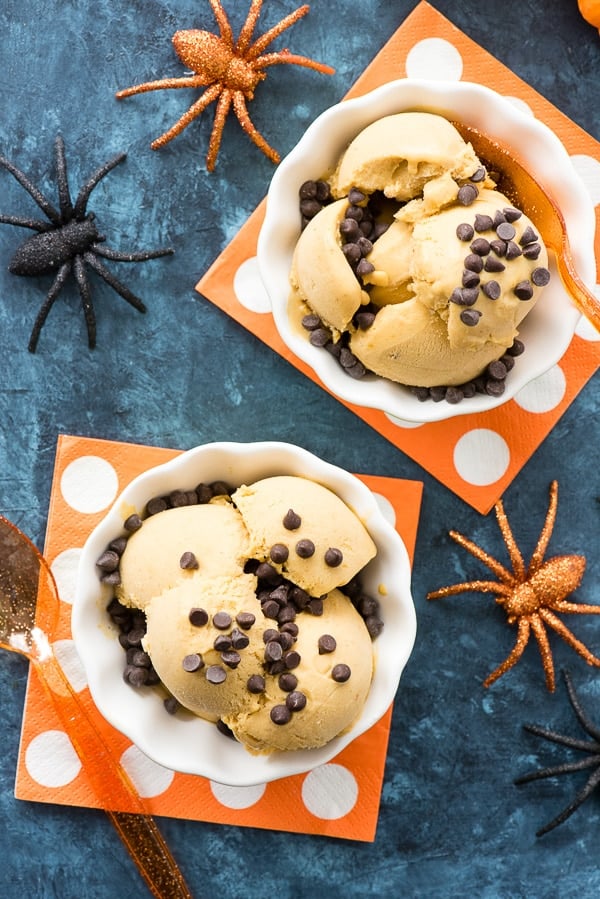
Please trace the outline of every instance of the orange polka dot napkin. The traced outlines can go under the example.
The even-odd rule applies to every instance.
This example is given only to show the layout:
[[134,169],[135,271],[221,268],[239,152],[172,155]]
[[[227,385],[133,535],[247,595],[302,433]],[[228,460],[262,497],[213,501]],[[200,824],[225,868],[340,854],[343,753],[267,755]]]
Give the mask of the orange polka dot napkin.
[[[321,835],[369,842],[375,838],[392,711],[329,762],[306,774],[257,786],[237,788],[216,784],[204,778],[176,773],[155,763],[104,720],[94,707],[71,635],[70,620],[80,551],[87,537],[122,490],[138,474],[173,457],[177,451],[63,435],[58,442],[44,553],[54,575],[61,599],[60,622],[53,649],[70,682],[142,795],[147,797],[152,814],[210,822]],[[28,681],[14,795],[19,799],[78,806],[99,807],[71,743],[69,742],[33,670]],[[369,476],[361,476],[370,489],[385,500],[384,507],[403,539],[412,561],[416,537],[422,490],[421,482]]]
[[[600,364],[600,335],[586,322],[582,322],[561,362],[503,406],[485,414],[474,414],[416,427],[389,419],[384,413],[344,404],[459,496],[482,513],[487,513],[538,447]],[[600,215],[600,144],[429,5],[421,1],[345,96],[359,96],[395,78],[417,77],[472,81],[482,83],[526,106],[559,136],[591,195],[599,221]],[[255,258],[257,238],[266,208],[264,200],[196,286],[197,291],[239,322],[314,381],[324,386],[304,362],[294,357],[279,338],[259,276]],[[596,257],[600,261],[600,228],[596,237]]]

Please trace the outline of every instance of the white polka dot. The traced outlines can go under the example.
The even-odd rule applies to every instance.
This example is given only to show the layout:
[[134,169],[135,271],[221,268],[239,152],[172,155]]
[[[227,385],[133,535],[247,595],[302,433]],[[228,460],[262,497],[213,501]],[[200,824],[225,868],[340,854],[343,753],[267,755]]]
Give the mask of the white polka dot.
[[52,788],[60,787],[70,783],[77,777],[81,768],[81,763],[67,735],[63,731],[51,730],[45,731],[34,737],[28,746],[25,755],[25,765],[30,776],[42,786]]
[[307,775],[302,786],[302,799],[308,811],[317,817],[326,820],[333,820],[338,819],[349,813],[356,803],[358,796],[358,785],[352,773],[346,768],[338,764],[329,764],[316,768]]
[[72,604],[74,600],[79,562],[81,551],[79,548],[72,548],[63,551],[55,558],[51,565],[52,573],[55,579],[60,599],[67,604]]
[[496,432],[490,429],[483,428],[470,430],[460,438],[455,446],[454,453],[454,465],[459,475],[468,483],[478,486],[483,486],[495,483],[506,471],[510,460],[510,452],[506,441]]
[[261,313],[271,313],[271,304],[259,273],[257,257],[252,257],[241,264],[235,274],[233,284],[234,292],[240,304],[252,312]]
[[437,80],[458,81],[462,77],[463,63],[461,55],[455,46],[445,39],[433,37],[424,39],[416,43],[409,52],[406,61],[406,73],[408,77],[417,78],[433,78]]
[[170,786],[174,777],[174,772],[156,763],[139,750],[136,746],[132,745],[121,755],[121,763],[142,797],[153,797],[164,793]]
[[262,797],[266,788],[265,784],[237,787],[220,784],[210,780],[210,788],[216,800],[222,805],[231,809],[243,809],[248,808],[256,804]]
[[399,418],[388,413],[384,413],[391,423],[399,427],[407,429],[411,429],[421,427],[423,426],[423,423],[410,421]]
[[75,692],[79,692],[87,686],[87,679],[84,668],[74,643],[72,640],[65,639],[53,642],[53,647],[54,653],[70,684]]
[[107,508],[112,502],[116,496],[118,488],[118,477],[114,468],[108,461],[96,456],[82,456],[69,464],[64,471],[60,483],[61,492],[65,502],[75,510],[87,514],[94,514]]
[[388,523],[395,527],[396,521],[396,514],[393,506],[388,498],[378,493],[373,493],[374,498],[381,513]]
[[589,194],[594,205],[600,204],[600,161],[588,155],[582,154],[573,154],[570,158],[573,165],[580,178],[581,178]]
[[523,387],[514,398],[515,402],[526,411],[534,413],[543,413],[555,408],[561,401],[564,395],[566,387],[566,381],[565,376],[560,366],[556,365],[549,370]]

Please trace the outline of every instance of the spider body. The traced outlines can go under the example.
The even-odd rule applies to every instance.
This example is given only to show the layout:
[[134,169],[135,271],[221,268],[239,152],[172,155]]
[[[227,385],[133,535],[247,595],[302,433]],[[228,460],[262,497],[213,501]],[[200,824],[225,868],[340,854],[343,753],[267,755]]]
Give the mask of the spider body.
[[29,343],[29,351],[35,352],[41,330],[52,307],[71,273],[75,279],[80,296],[85,317],[89,347],[94,348],[96,341],[96,321],[87,269],[93,270],[128,303],[140,312],[146,312],[144,303],[114,276],[101,259],[125,262],[139,262],[171,254],[171,248],[155,250],[125,253],[114,250],[104,245],[105,237],[98,232],[94,214],[87,211],[88,201],[93,190],[106,175],[126,158],[126,153],[118,154],[95,171],[81,189],[75,201],[72,200],[68,183],[64,142],[60,135],[55,140],[56,168],[59,204],[58,209],[30,182],[24,173],[5,157],[0,156],[0,168],[6,169],[29,194],[47,218],[42,220],[0,214],[0,223],[26,228],[37,232],[24,240],[16,250],[9,264],[9,272],[25,277],[53,274],[54,279],[34,324]]
[[516,779],[515,784],[520,785],[544,778],[593,769],[582,787],[566,808],[547,824],[537,831],[536,836],[540,837],[561,824],[575,812],[600,784],[600,728],[595,726],[584,710],[578,698],[569,673],[566,669],[563,673],[569,700],[579,723],[591,740],[582,740],[578,738],[561,734],[538,725],[528,724],[524,725],[525,730],[551,742],[587,753],[578,760],[567,762],[560,765],[544,768],[526,774]]
[[518,662],[532,633],[538,643],[548,690],[553,692],[555,688],[554,666],[546,628],[553,630],[590,665],[600,667],[600,662],[560,619],[556,613],[600,614],[600,606],[568,602],[567,597],[580,585],[585,569],[585,557],[577,555],[563,555],[543,560],[555,523],[558,492],[557,482],[553,481],[550,488],[550,501],[545,521],[530,562],[527,568],[509,525],[501,499],[495,506],[496,517],[513,567],[512,572],[469,539],[455,531],[450,531],[450,536],[461,546],[482,562],[498,577],[499,581],[477,580],[444,587],[428,594],[428,599],[437,599],[469,591],[477,591],[494,594],[498,604],[504,608],[509,624],[518,626],[516,642],[508,657],[484,680],[484,687],[489,686]]
[[194,74],[142,83],[119,91],[115,95],[119,99],[154,90],[206,87],[202,94],[171,128],[151,143],[153,149],[161,148],[179,134],[213,102],[217,103],[206,162],[208,172],[214,169],[221,142],[224,125],[231,106],[242,127],[256,146],[274,163],[279,162],[280,156],[267,142],[251,121],[247,108],[247,101],[252,101],[257,85],[267,77],[264,69],[272,65],[288,63],[310,68],[325,74],[334,73],[332,68],[305,57],[293,54],[287,49],[269,53],[263,52],[279,35],[308,13],[309,5],[301,6],[256,40],[252,39],[261,9],[263,0],[252,0],[247,18],[236,41],[220,0],[209,0],[219,29],[219,36],[205,30],[182,30],[175,33],[172,39],[174,50],[184,66]]

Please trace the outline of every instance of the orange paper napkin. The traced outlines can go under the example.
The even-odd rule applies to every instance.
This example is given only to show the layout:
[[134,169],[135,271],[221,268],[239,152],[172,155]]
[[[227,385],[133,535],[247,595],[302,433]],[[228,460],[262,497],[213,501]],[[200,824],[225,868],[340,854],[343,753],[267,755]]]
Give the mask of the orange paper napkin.
[[[355,413],[454,492],[482,513],[487,513],[553,427],[600,364],[600,337],[586,321],[582,323],[560,363],[499,409],[483,414],[460,416],[452,420],[414,427],[390,419],[385,414],[345,403]],[[427,3],[421,1],[371,63],[346,96],[359,96],[393,79],[409,77],[472,81],[484,84],[524,105],[560,137],[590,192],[600,218],[600,144],[482,48],[476,44]],[[293,356],[278,336],[256,266],[256,244],[265,209],[264,200],[197,285],[196,289],[316,382],[323,386],[309,367]],[[600,261],[600,228],[596,237],[596,258]]]
[[[54,650],[71,683],[93,715],[108,742],[121,759],[141,794],[147,797],[153,814],[205,821],[369,841],[375,836],[391,718],[391,708],[382,720],[342,751],[333,761],[308,773],[267,784],[243,788],[226,787],[200,777],[175,773],[151,761],[101,717],[93,705],[71,636],[70,619],[79,553],[87,537],[125,486],[138,474],[175,456],[177,451],[63,435],[58,442],[44,554],[53,571],[61,599],[60,623]],[[95,797],[73,749],[32,670],[28,682],[14,795],[20,799],[97,808]],[[378,477],[360,476],[374,492],[384,498],[389,518],[393,517],[412,560],[416,536],[422,489],[420,482]]]

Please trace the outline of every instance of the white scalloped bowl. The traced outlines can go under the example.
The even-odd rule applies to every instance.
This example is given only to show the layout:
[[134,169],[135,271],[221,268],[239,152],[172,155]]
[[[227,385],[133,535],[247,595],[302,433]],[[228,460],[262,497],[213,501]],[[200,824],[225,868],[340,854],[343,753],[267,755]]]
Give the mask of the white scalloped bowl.
[[594,238],[595,230],[595,209],[560,140],[549,128],[508,99],[483,86],[466,82],[451,83],[403,79],[388,83],[363,96],[344,101],[326,110],[315,120],[275,172],[268,191],[266,213],[258,241],[258,267],[271,304],[274,321],[281,338],[294,355],[310,366],[326,388],[341,400],[358,406],[376,409],[402,420],[425,423],[465,414],[485,412],[508,402],[527,384],[554,366],[566,351],[581,316],[562,285],[553,258],[550,264],[552,278],[541,299],[519,327],[525,349],[507,378],[505,394],[496,398],[481,394],[454,405],[445,402],[419,401],[407,388],[371,374],[358,381],[346,375],[330,354],[314,346],[292,326],[288,316],[289,276],[294,249],[301,231],[297,192],[303,182],[331,171],[347,144],[369,124],[385,115],[410,110],[432,111],[474,127],[514,149],[543,187],[556,198],[565,219],[577,269],[583,280],[592,288],[595,284]]
[[[329,761],[358,736],[375,724],[387,711],[394,699],[402,672],[411,653],[416,635],[416,616],[410,590],[410,566],[404,542],[382,512],[374,494],[358,478],[296,446],[275,442],[252,443],[214,443],[197,447],[137,477],[125,489],[88,538],[81,554],[75,600],[72,611],[72,631],[94,702],[104,717],[154,761],[171,770],[203,776],[219,783],[243,787],[305,772]],[[352,729],[320,749],[252,755],[240,744],[218,733],[215,725],[194,716],[170,716],[165,710],[160,695],[152,688],[136,690],[123,681],[124,654],[106,610],[112,591],[100,582],[96,562],[110,541],[123,533],[123,520],[135,511],[141,514],[148,499],[179,488],[190,489],[200,482],[224,480],[233,486],[278,474],[302,475],[324,484],[341,497],[363,521],[377,547],[377,554],[360,575],[365,590],[377,596],[380,584],[386,585],[388,595],[380,598],[385,628],[373,643],[377,667],[365,707]]]

